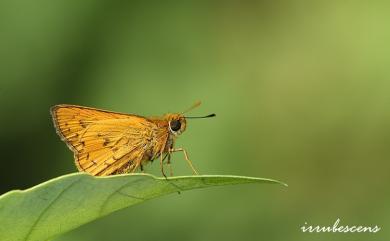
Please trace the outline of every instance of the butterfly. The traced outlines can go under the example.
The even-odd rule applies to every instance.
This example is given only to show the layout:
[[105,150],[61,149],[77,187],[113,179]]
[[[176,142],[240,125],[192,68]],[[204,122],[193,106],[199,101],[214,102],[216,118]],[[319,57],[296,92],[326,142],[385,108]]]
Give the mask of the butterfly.
[[74,153],[75,163],[79,171],[88,173],[95,176],[103,176],[135,172],[138,168],[142,171],[145,164],[159,158],[162,175],[166,177],[164,170],[163,163],[166,158],[172,174],[171,164],[171,154],[175,152],[183,152],[186,160],[194,173],[198,174],[189,158],[186,150],[182,148],[174,148],[176,138],[186,130],[188,118],[205,118],[217,116],[215,114],[199,117],[192,117],[184,116],[185,113],[200,105],[198,101],[194,105],[184,112],[180,113],[169,113],[159,117],[145,117],[137,115],[121,113],[81,106],[61,104],[53,106],[50,111],[56,131],[61,138]]

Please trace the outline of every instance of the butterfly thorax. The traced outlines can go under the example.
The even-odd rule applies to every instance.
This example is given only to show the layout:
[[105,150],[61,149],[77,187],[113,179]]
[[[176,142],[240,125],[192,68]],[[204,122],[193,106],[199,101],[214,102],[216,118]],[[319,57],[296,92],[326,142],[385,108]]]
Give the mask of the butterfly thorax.
[[146,161],[154,160],[164,153],[168,153],[174,146],[175,141],[178,135],[185,131],[186,127],[186,120],[183,115],[179,114],[170,114],[170,113],[160,117],[149,118],[156,126],[149,137],[150,143],[149,148],[145,152],[143,160]]

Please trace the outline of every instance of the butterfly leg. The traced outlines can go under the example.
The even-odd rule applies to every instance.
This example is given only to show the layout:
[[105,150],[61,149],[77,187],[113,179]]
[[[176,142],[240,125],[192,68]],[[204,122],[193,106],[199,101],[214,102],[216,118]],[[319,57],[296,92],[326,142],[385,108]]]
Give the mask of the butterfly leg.
[[191,161],[188,156],[188,154],[186,150],[182,148],[173,148],[172,150],[171,148],[169,152],[171,153],[175,152],[179,152],[179,151],[183,152],[184,156],[186,160],[190,166],[192,170],[195,173],[193,174],[199,175],[199,174],[194,167]]
[[162,174],[167,180],[167,177],[164,172],[163,162],[165,158],[163,158],[162,152],[160,155],[160,165]]
[[[163,175],[166,179],[168,182],[169,180],[165,174],[163,168],[163,162],[168,156],[168,160],[167,163],[169,164],[171,172],[171,176],[173,176],[172,167],[171,169],[170,160],[171,156],[169,151],[163,158],[161,156],[160,158],[161,170]],[[172,185],[180,191],[177,191],[178,194],[181,194],[181,188],[175,184],[173,183],[170,184]]]
[[169,167],[170,171],[170,176],[173,176],[173,171],[171,163],[171,156],[169,152],[167,155],[168,156],[167,163]]

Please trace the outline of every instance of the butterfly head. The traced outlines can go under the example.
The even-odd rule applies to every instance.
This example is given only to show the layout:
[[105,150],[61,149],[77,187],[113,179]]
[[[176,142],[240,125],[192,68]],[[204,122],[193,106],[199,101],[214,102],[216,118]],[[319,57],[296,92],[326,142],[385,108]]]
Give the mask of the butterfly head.
[[184,116],[184,113],[186,113],[199,106],[202,103],[199,101],[195,103],[195,104],[185,111],[179,114],[166,114],[164,118],[167,122],[168,120],[169,131],[176,136],[179,135],[185,131],[186,127],[186,119],[191,119],[206,118],[213,117],[217,116],[215,114],[211,114],[206,116]]
[[185,131],[186,127],[186,118],[181,114],[167,114],[166,113],[165,118],[168,122],[169,131],[176,136],[179,135]]
[[215,117],[215,114],[211,114],[206,116],[196,117],[187,117],[181,114],[166,114],[164,119],[168,122],[169,131],[174,135],[177,136],[184,132],[186,128],[187,122],[186,118],[187,119],[204,118]]

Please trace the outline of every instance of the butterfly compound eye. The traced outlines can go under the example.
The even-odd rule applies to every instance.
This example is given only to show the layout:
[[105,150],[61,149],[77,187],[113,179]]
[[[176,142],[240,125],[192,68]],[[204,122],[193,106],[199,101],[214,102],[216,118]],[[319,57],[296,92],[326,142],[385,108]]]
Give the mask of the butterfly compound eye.
[[170,123],[171,130],[176,132],[176,131],[180,130],[181,126],[181,124],[179,120],[172,120]]

